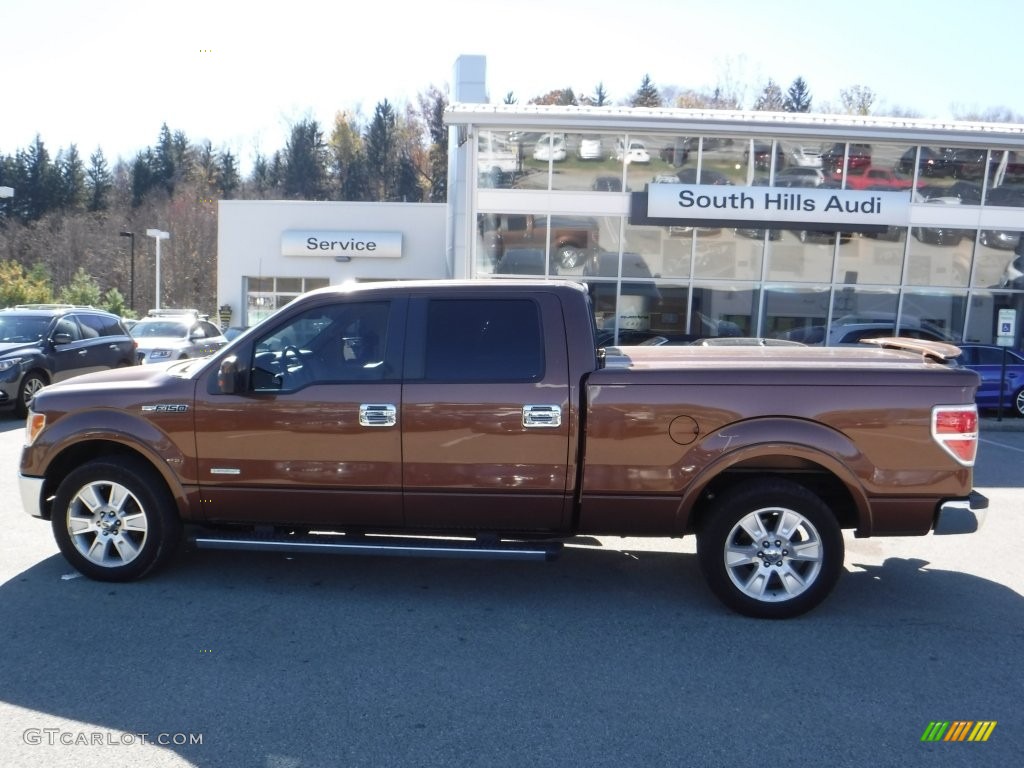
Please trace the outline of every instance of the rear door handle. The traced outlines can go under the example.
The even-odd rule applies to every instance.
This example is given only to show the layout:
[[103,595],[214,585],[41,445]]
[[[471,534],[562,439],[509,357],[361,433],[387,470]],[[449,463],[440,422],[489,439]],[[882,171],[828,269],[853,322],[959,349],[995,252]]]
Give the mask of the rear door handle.
[[541,405],[524,405],[522,413],[522,423],[524,427],[531,428],[556,428],[561,426],[561,407],[558,405]]
[[397,409],[395,405],[391,404],[361,404],[359,407],[359,422],[361,426],[370,427],[389,427],[394,426],[397,422]]

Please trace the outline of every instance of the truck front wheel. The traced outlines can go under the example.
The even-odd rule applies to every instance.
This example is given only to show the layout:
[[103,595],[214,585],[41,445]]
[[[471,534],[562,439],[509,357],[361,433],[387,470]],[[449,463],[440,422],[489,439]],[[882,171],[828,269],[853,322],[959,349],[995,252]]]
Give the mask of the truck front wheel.
[[723,603],[739,613],[756,618],[788,618],[810,611],[827,596],[836,584],[843,567],[844,544],[841,530],[833,514],[820,498],[799,484],[783,479],[772,479],[746,483],[727,489],[715,499],[698,534],[698,559],[709,587]]
[[58,488],[53,505],[52,527],[56,541],[62,553],[72,566],[91,579],[118,582],[138,579],[162,562],[174,549],[181,535],[181,523],[160,477],[142,460],[130,457],[113,457],[89,462],[69,473]]

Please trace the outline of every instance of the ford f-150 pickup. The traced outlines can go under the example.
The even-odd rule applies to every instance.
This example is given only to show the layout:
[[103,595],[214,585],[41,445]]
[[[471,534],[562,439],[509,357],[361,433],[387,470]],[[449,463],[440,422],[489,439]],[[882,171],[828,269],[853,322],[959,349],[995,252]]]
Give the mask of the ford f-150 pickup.
[[377,283],[319,289],[304,295],[208,358],[95,373],[41,389],[31,404],[20,466],[20,489],[26,512],[50,520],[59,549],[74,567],[95,580],[136,580],[171,556],[186,527],[198,547],[291,552],[345,551],[358,553],[547,559],[575,536],[679,537],[696,534],[699,564],[712,591],[728,606],[750,616],[781,618],[806,612],[827,596],[843,569],[845,528],[862,537],[972,532],[988,502],[971,488],[977,441],[976,373],[942,362],[958,350],[946,344],[899,339],[861,348],[734,346],[596,348],[593,310],[586,285],[577,282],[518,280]]

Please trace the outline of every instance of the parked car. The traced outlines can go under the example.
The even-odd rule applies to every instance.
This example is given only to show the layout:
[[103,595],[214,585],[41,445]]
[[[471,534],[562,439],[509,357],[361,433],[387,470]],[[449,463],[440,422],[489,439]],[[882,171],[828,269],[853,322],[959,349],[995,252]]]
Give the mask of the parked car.
[[[848,189],[863,190],[871,189],[884,190],[897,190],[910,189],[914,184],[913,178],[902,174],[892,169],[873,165],[867,165],[856,169],[851,168],[846,177],[846,185]],[[833,175],[836,181],[841,181],[841,174],[837,173]],[[924,182],[918,181],[918,187]]]
[[[999,346],[978,344],[960,344],[961,354],[957,361],[964,367],[976,371],[982,379],[976,394],[976,403],[980,409],[995,409],[999,407],[1001,384],[1002,379],[1002,405],[1019,417],[1024,417],[1024,353]],[[1003,376],[1005,360],[1005,379]]]
[[567,155],[565,137],[561,134],[543,134],[536,143],[532,154],[533,160],[559,162],[565,160]]
[[902,174],[913,175],[916,163],[920,176],[945,176],[950,172],[944,156],[930,147],[921,146],[919,156],[917,147],[912,147],[905,151],[898,162],[896,167]]
[[731,185],[732,183],[727,176],[717,171],[702,168],[699,175],[696,168],[691,167],[679,171],[676,175],[681,183],[696,184],[721,185]]
[[1015,251],[1016,257],[1008,263],[999,282],[998,287],[1002,288],[1019,289],[1024,289],[1024,238],[1021,238]]
[[[754,160],[754,167],[763,170],[767,170],[771,168],[772,148],[771,143],[755,142],[753,146],[753,153],[748,143],[747,147],[744,151],[744,164],[749,164],[750,157],[753,156]],[[785,167],[786,160],[784,151],[781,145],[776,145],[776,150],[775,169],[781,169]]]
[[149,315],[136,323],[131,332],[138,345],[138,359],[140,363],[154,363],[208,356],[228,343],[228,339],[223,335],[218,327],[194,310],[152,310]]
[[[838,142],[821,154],[822,167],[826,174],[842,173],[844,158],[846,154],[846,144]],[[854,172],[872,164],[871,145],[858,143],[850,143],[847,161],[847,167],[850,172]]]
[[[535,248],[511,248],[506,250],[500,258],[495,268],[495,274],[536,275],[545,275],[545,254],[543,250]],[[557,268],[552,267],[551,274],[557,274]]]
[[791,150],[789,157],[790,165],[804,168],[812,168],[821,169],[822,165],[822,159],[820,151],[801,145],[796,145]]
[[603,158],[601,140],[597,138],[582,138],[577,149],[577,158],[584,160],[599,160]]
[[81,374],[136,364],[136,343],[118,316],[98,309],[61,304],[27,304],[0,310],[0,408],[12,408],[17,418],[24,418],[34,394],[45,386]]
[[[965,230],[951,227],[911,227],[911,234],[922,243],[941,246],[951,246],[956,245],[964,238]],[[926,199],[926,203],[945,205],[960,205],[960,200],[955,197],[934,197]]]
[[[893,321],[869,319],[853,317],[834,322],[829,329],[827,339],[827,346],[833,346],[857,344],[866,339],[896,336],[949,343],[953,342],[949,335],[936,326],[918,321],[908,321],[900,326],[898,335]],[[813,325],[796,328],[782,334],[780,338],[810,345],[820,345],[826,343],[825,325]]]
[[623,186],[621,176],[597,176],[592,184],[591,188],[596,191],[613,192],[623,192]]
[[635,140],[630,141],[628,147],[624,146],[623,142],[618,140],[615,160],[620,161],[625,160],[626,163],[638,163],[645,164],[650,162],[651,158],[643,142]]
[[780,187],[816,187],[822,185],[825,181],[825,176],[820,168],[804,166],[791,166],[776,173],[774,177],[774,185]]

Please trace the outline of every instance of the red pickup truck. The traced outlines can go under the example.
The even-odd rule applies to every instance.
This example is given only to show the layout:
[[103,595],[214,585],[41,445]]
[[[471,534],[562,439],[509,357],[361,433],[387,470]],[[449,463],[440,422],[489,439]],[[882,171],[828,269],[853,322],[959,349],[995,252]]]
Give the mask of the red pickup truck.
[[137,579],[170,557],[186,525],[197,546],[210,548],[547,559],[578,535],[697,537],[699,563],[713,592],[734,610],[758,617],[788,617],[807,611],[828,595],[844,566],[843,528],[863,537],[973,532],[987,501],[971,489],[977,439],[976,373],[942,363],[957,348],[914,340],[884,342],[910,349],[719,346],[596,348],[593,308],[586,285],[564,280],[400,282],[326,288],[306,294],[210,357],[92,374],[44,388],[33,399],[20,466],[22,504],[30,514],[50,520],[58,546],[72,565],[91,578],[114,581]]

